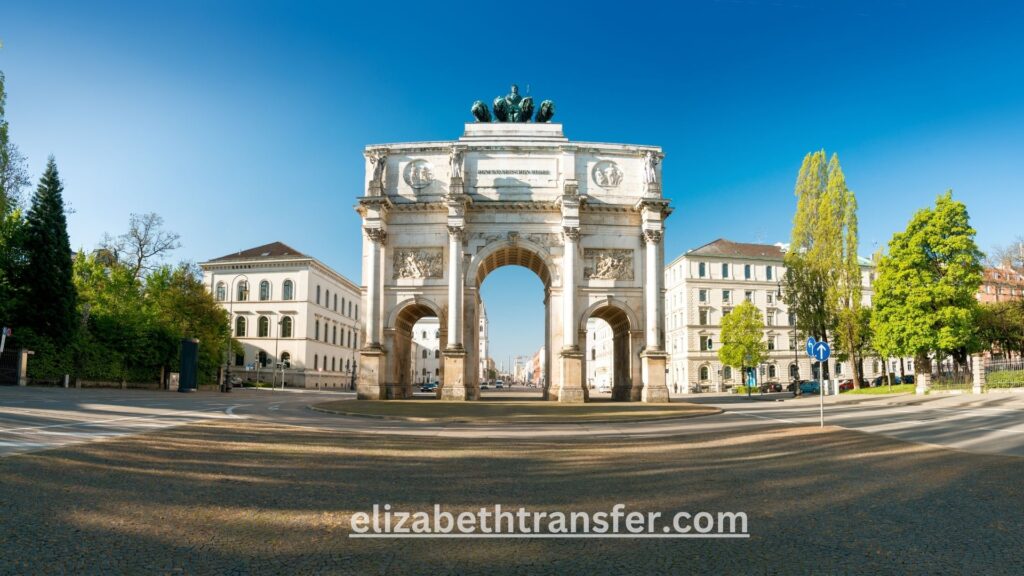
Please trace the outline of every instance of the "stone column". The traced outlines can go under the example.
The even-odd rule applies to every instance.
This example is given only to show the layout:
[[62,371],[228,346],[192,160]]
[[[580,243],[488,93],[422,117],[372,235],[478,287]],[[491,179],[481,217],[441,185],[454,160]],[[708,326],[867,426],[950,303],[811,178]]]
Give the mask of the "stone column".
[[578,403],[585,402],[587,398],[585,387],[583,369],[583,353],[579,348],[575,308],[575,302],[577,289],[576,280],[576,253],[580,234],[579,227],[563,226],[564,247],[562,261],[562,336],[563,346],[560,353],[561,361],[561,381],[558,393],[558,401],[566,403]]
[[365,346],[360,352],[360,358],[357,383],[357,399],[382,399],[385,394],[385,357],[381,342],[381,300],[383,288],[381,284],[381,270],[384,245],[386,241],[386,231],[378,227],[368,227],[363,229],[371,244],[368,256],[367,300],[365,307],[366,326],[365,331]]
[[448,316],[447,320],[448,334],[448,350],[464,349],[462,322],[463,317],[462,310],[463,289],[462,254],[462,242],[464,234],[464,228],[456,226],[448,226],[449,240],[448,287]]
[[983,355],[979,354],[975,354],[971,356],[971,363],[973,374],[973,382],[972,393],[977,394],[983,393],[986,382],[985,359]]
[[444,361],[444,376],[440,395],[442,400],[461,401],[475,399],[471,392],[473,386],[467,386],[466,369],[467,355],[463,339],[464,329],[463,293],[465,281],[463,275],[463,253],[462,246],[465,230],[465,212],[469,199],[462,192],[461,178],[452,178],[450,193],[446,199],[448,206],[447,228],[449,233],[448,276],[447,345],[443,353]]
[[645,227],[643,233],[646,244],[645,255],[646,260],[645,273],[645,348],[642,355],[644,384],[641,394],[641,400],[645,402],[669,402],[669,396],[666,381],[667,356],[660,343],[661,321],[659,317],[659,302],[663,277],[659,246],[663,235],[659,222],[659,227]]

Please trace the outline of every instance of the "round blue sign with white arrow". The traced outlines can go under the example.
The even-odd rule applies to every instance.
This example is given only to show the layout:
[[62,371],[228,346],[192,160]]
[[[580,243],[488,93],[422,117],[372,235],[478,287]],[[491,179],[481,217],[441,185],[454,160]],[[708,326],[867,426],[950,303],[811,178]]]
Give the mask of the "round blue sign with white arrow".
[[824,362],[829,358],[831,353],[830,346],[825,342],[819,342],[815,345],[814,350],[813,357],[820,362]]
[[807,339],[806,345],[806,352],[809,357],[814,357],[814,349],[817,343],[816,339],[812,336]]

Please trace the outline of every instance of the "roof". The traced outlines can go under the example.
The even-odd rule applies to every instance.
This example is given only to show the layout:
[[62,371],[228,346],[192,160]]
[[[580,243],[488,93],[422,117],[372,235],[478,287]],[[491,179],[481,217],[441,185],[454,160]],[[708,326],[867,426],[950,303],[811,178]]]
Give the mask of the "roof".
[[687,256],[733,257],[742,258],[754,258],[776,260],[782,260],[786,251],[779,245],[743,243],[733,242],[720,237],[719,239],[687,252]]
[[240,260],[254,260],[285,257],[289,256],[301,258],[309,258],[306,255],[283,243],[278,241],[230,254],[210,260],[209,262],[216,262]]

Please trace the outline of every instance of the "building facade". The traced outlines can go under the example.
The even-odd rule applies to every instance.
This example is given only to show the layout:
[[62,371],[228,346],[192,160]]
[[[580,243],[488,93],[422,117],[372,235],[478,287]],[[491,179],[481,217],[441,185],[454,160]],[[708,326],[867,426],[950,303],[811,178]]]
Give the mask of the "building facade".
[[231,359],[233,375],[248,381],[259,381],[309,388],[351,388],[354,384],[359,360],[358,349],[362,332],[360,318],[360,290],[355,284],[317,260],[278,241],[201,263],[204,283],[219,304],[229,313],[232,335],[243,346],[243,352]]
[[984,268],[983,279],[976,296],[980,303],[991,303],[1018,300],[1024,300],[1024,273],[1020,272],[1009,266]]
[[412,377],[415,384],[438,382],[440,375],[441,354],[440,343],[440,326],[438,318],[425,318],[417,322],[413,329],[412,342],[413,372]]
[[587,384],[589,388],[601,391],[610,391],[613,376],[614,344],[612,329],[605,321],[593,318],[587,322],[586,347],[586,352],[588,356],[587,369]]
[[[795,379],[818,378],[817,368],[805,352],[806,335],[798,332],[784,299],[785,245],[748,244],[719,239],[708,244],[689,251],[673,260],[665,269],[666,348],[669,354],[668,373],[669,388],[674,395],[698,391],[724,392],[743,383],[738,369],[722,365],[718,359],[722,317],[743,301],[749,301],[759,308],[765,323],[765,337],[769,358],[757,368],[759,383],[777,382],[785,384]],[[861,258],[863,305],[871,305],[874,270],[869,260]],[[850,362],[838,362],[834,356],[829,362],[829,373],[837,378],[852,378],[854,373]],[[886,369],[877,358],[865,358],[863,377],[870,379],[883,374]]]

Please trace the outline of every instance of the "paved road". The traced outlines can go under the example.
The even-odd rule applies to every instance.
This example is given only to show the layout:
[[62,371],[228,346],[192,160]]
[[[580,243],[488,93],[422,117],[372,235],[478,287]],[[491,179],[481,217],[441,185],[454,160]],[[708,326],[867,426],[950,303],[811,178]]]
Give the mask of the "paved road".
[[[320,414],[309,409],[310,404],[354,396],[350,393],[299,391],[236,390],[232,395],[207,392],[188,394],[163,392],[2,387],[0,391],[0,455],[24,452],[159,429],[205,420],[235,418],[333,430],[339,432],[465,438],[563,438],[585,436],[598,438],[661,437],[683,433],[750,434],[782,426],[818,424],[818,398],[793,398],[785,393],[749,400],[743,397],[701,395],[686,400],[723,407],[724,414],[697,418],[633,423],[596,423],[536,425],[480,425],[461,423],[434,424]],[[981,396],[848,396],[828,399],[825,408],[826,424],[913,441],[975,452],[1024,456],[1024,395],[989,395]]]

